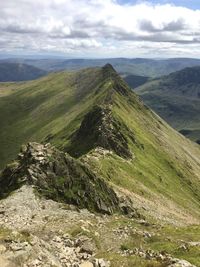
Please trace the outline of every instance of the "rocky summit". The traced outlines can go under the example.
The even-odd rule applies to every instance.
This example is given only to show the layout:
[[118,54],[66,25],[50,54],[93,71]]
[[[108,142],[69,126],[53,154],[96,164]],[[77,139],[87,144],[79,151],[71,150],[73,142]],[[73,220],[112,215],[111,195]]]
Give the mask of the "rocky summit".
[[[79,151],[74,151],[74,148],[81,147],[82,155],[88,152],[92,149],[96,147],[101,147],[107,150],[115,152],[118,155],[126,159],[132,158],[132,155],[129,149],[128,145],[128,141],[126,137],[122,132],[122,129],[127,127],[113,118],[111,110],[106,106],[95,106],[90,112],[86,114],[83,120],[79,129],[75,132],[73,136],[71,145],[72,149],[68,148],[69,153],[75,156],[80,156]],[[134,137],[132,133],[132,140],[134,140]]]

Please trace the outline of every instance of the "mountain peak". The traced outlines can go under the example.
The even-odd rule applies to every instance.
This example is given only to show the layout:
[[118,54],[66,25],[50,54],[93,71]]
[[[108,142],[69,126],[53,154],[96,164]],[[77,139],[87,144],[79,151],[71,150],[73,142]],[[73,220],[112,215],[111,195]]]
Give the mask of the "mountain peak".
[[109,63],[105,64],[103,67],[103,69],[108,70],[112,70],[116,72],[112,65]]
[[118,93],[125,96],[130,96],[131,89],[129,87],[126,83],[120,76],[117,72],[113,67],[111,64],[108,63],[102,67],[103,77],[103,78],[106,83],[107,79],[111,80],[109,81],[112,86],[112,89]]
[[105,64],[102,68],[104,74],[107,75],[111,76],[112,75],[118,75],[116,71],[111,64],[107,63],[108,64]]

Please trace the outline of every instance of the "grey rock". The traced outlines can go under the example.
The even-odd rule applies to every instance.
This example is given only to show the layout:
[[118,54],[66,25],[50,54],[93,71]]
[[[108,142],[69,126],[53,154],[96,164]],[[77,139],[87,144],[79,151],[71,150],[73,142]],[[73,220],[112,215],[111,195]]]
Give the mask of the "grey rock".
[[[0,198],[8,196],[10,192],[22,186],[22,181],[34,186],[37,191],[48,198],[67,203],[75,205],[81,208],[85,208],[102,213],[111,214],[116,211],[120,210],[118,197],[110,185],[103,179],[95,174],[84,164],[52,146],[47,146],[33,142],[28,144],[22,150],[23,157],[19,158],[10,165],[7,166],[0,175]],[[67,194],[72,190],[74,194]],[[7,177],[11,177],[11,179],[7,179]]]
[[2,254],[7,250],[5,246],[1,244],[0,245],[0,254]]
[[86,241],[82,244],[80,251],[81,252],[87,253],[91,255],[95,252],[96,248],[95,243],[90,240]]
[[105,259],[96,259],[93,261],[94,267],[109,267],[110,266],[110,262],[108,261],[103,260]]
[[93,267],[94,266],[91,262],[87,261],[82,263],[78,266],[81,267]]

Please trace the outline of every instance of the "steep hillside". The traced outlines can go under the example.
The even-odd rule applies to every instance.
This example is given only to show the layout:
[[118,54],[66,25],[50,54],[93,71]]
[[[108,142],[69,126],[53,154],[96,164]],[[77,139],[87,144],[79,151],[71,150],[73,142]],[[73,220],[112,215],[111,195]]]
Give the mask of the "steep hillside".
[[[172,220],[172,213],[174,221],[188,221],[188,223],[196,222],[200,215],[199,191],[200,159],[200,148],[183,137],[172,129],[143,104],[114,70],[111,65],[107,65],[102,68],[88,69],[76,72],[67,72],[55,73],[36,81],[19,84],[1,84],[0,112],[1,120],[1,127],[0,138],[2,143],[0,150],[2,167],[16,156],[22,143],[30,141],[49,142],[76,157],[81,157],[82,161],[90,166],[99,175],[110,181],[121,190],[129,190],[139,206],[145,200],[149,212],[154,216],[160,216],[167,220]],[[158,213],[150,208],[155,202],[160,203],[160,208]],[[101,153],[100,146],[106,152],[106,157]],[[172,211],[170,205],[174,205]]]
[[[0,173],[0,236],[1,248],[0,262],[17,266],[56,266],[63,267],[70,263],[73,266],[86,267],[132,267],[199,267],[200,199],[200,147],[174,130],[146,106],[109,64],[102,68],[86,69],[81,71],[54,73],[35,81],[24,83],[9,83],[1,84],[0,95],[0,115],[2,130],[0,134],[1,145],[0,150],[2,167],[12,159],[17,158]],[[21,144],[31,142],[23,147],[18,155]],[[41,144],[29,141],[43,142]]]
[[135,88],[140,86],[146,83],[149,79],[149,77],[143,76],[133,75],[129,74],[131,75],[122,75],[122,77],[127,83],[131,88],[135,89]]
[[154,110],[172,126],[186,136],[195,141],[199,142],[200,138],[200,77],[200,67],[193,67],[191,68],[186,68],[182,70],[156,80],[149,81],[149,82],[136,89],[136,92],[141,96],[145,103],[151,107]]
[[23,81],[31,80],[36,79],[47,74],[47,72],[36,67],[25,64],[19,63],[13,63],[4,62],[0,63],[0,82]]
[[[68,142],[68,138],[76,127],[79,125],[84,115],[104,94],[102,86],[104,87],[103,73],[101,69],[86,69],[86,70],[75,72],[67,72],[53,73],[38,80],[32,81],[25,83],[0,83],[0,117],[1,125],[0,138],[1,142],[0,151],[1,158],[0,163],[1,167],[15,157],[22,144],[32,140],[47,141],[54,140],[58,147],[63,147]],[[97,89],[102,89],[97,93]],[[60,134],[63,130],[63,136]]]

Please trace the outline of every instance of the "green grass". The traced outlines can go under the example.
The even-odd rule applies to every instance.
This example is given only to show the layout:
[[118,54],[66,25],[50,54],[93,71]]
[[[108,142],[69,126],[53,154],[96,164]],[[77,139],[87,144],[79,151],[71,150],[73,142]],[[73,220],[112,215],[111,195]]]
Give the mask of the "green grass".
[[167,76],[162,77],[159,79],[152,80],[137,88],[136,91],[141,97],[146,104],[150,107],[164,119],[173,127],[179,131],[182,130],[187,130],[188,132],[187,137],[194,141],[200,140],[200,100],[199,98],[200,88],[198,80],[200,68],[198,67],[194,67],[192,68],[187,68],[183,70],[173,73]]
[[[95,73],[99,71],[84,70],[84,72],[72,73],[61,72],[61,73],[52,74],[39,80],[25,83],[7,84],[0,84],[0,117],[1,125],[0,138],[1,142],[0,151],[0,168],[1,168],[12,159],[16,157],[21,145],[29,141],[43,141],[49,136],[53,136],[53,143],[60,147],[65,145],[67,138],[71,133],[79,124],[82,117],[86,112],[95,100],[95,97],[89,96],[98,84],[100,77]],[[5,92],[9,89],[9,93]]]
[[[89,232],[84,230],[79,222],[70,230],[72,237],[77,237],[80,235],[85,235],[92,239],[97,246],[96,257],[99,258],[103,258],[111,261],[111,266],[128,266],[161,267],[165,267],[164,263],[158,262],[155,260],[147,260],[134,255],[121,256],[127,250],[132,250],[135,248],[143,248],[145,251],[150,250],[157,252],[165,252],[171,255],[172,257],[186,260],[198,267],[200,266],[200,258],[199,260],[200,247],[191,247],[188,242],[200,240],[200,227],[198,226],[177,227],[170,225],[161,225],[152,223],[148,226],[141,225],[137,220],[130,220],[129,218],[120,216],[113,216],[105,219],[102,227],[98,228],[98,221],[93,221],[92,226],[89,227]],[[117,232],[114,239],[113,237],[113,230],[119,228],[123,230],[125,227],[129,229],[129,234],[125,237],[120,238]],[[151,233],[151,237],[144,237],[143,232]],[[181,249],[181,245],[187,245],[188,250]],[[98,231],[99,235],[97,237],[94,233]]]
[[[189,213],[191,212],[199,217],[200,206],[200,202],[199,178],[200,172],[198,160],[196,161],[185,152],[186,148],[192,151],[193,155],[198,155],[200,151],[197,146],[187,141],[174,131],[170,129],[167,125],[155,116],[151,111],[146,109],[143,105],[137,102],[129,105],[126,104],[126,99],[117,95],[115,100],[117,104],[113,106],[113,113],[116,118],[123,120],[127,126],[133,133],[137,142],[135,144],[129,140],[129,145],[135,157],[131,162],[127,161],[115,156],[109,156],[98,161],[94,160],[91,164],[97,165],[96,170],[109,180],[121,187],[153,200],[157,198],[158,203],[164,201],[163,197],[177,204],[179,208],[184,208]],[[196,166],[196,172],[195,174],[192,165]]]
[[[192,242],[200,240],[200,229],[199,225],[197,226],[181,227],[176,227],[169,225],[162,226],[156,225],[151,225],[147,227],[139,224],[133,220],[118,218],[117,221],[113,219],[109,221],[109,223],[105,225],[109,229],[114,229],[118,227],[122,228],[125,227],[131,227],[130,233],[126,239],[119,241],[119,248],[122,252],[129,249],[130,250],[141,247],[145,250],[152,250],[156,252],[164,251],[169,254],[176,258],[183,259],[188,261],[196,266],[200,266],[200,260],[199,256],[200,250],[200,246],[193,247],[189,245],[189,242]],[[149,232],[152,236],[149,238],[144,237],[141,233],[143,232]],[[188,251],[181,248],[181,245],[185,245],[188,247]],[[133,232],[137,228],[138,233]],[[151,264],[147,260],[145,260],[147,264]],[[131,258],[135,260],[135,256]],[[157,263],[151,263],[153,264],[159,264]]]
[[0,227],[0,240],[4,240],[6,238],[11,235],[11,231],[9,229],[2,227]]

